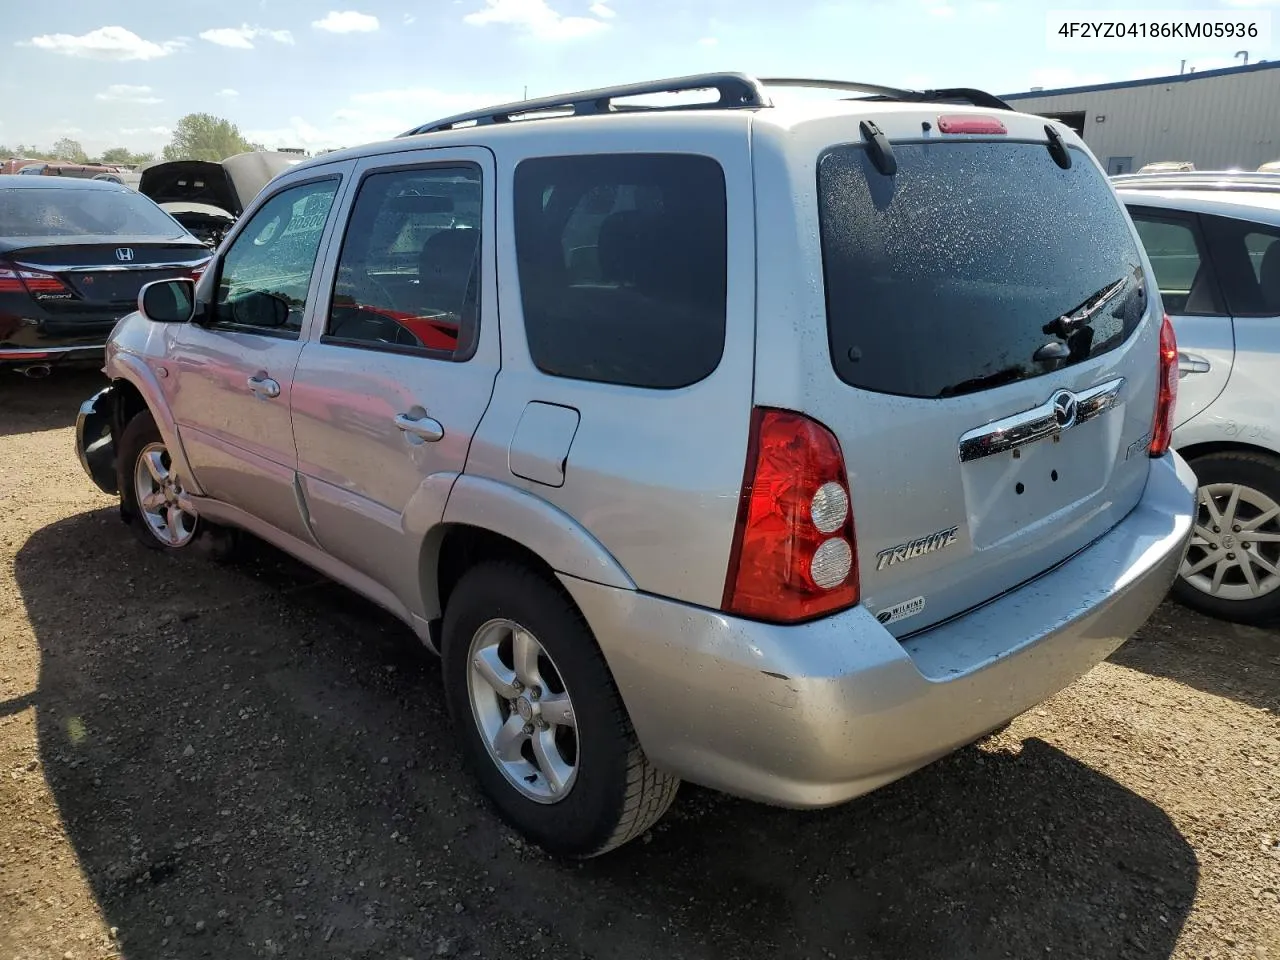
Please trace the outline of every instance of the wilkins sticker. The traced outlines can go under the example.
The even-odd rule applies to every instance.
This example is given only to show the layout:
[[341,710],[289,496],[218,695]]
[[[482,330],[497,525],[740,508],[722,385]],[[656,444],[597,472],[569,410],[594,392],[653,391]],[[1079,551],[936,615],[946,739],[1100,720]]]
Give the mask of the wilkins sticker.
[[925,606],[925,599],[922,595],[918,597],[902,602],[884,610],[877,614],[877,620],[883,625],[894,623],[914,616],[922,612]]

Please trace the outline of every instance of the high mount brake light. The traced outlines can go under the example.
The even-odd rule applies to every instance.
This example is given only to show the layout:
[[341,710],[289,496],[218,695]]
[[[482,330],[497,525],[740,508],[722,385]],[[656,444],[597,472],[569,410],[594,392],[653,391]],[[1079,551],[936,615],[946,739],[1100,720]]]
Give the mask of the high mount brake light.
[[1174,426],[1174,414],[1178,389],[1179,368],[1176,336],[1170,319],[1166,314],[1162,320],[1159,336],[1159,367],[1158,392],[1149,451],[1151,457],[1161,457],[1169,450]]
[[842,452],[834,435],[825,426],[796,412],[756,407],[752,415],[746,468],[722,609],[743,617],[781,623],[794,623],[819,617],[857,604],[859,597],[856,545],[850,493]]
[[940,133],[947,134],[1007,134],[1007,129],[1004,123],[995,117],[976,115],[961,114],[938,116],[937,127]]

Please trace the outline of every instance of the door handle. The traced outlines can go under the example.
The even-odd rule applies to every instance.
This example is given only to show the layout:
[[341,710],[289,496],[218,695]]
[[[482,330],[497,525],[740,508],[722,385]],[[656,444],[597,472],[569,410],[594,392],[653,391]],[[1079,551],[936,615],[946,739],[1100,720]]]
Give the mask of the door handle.
[[1178,358],[1179,379],[1189,374],[1209,372],[1212,364],[1205,358],[1179,351]]
[[396,427],[409,436],[416,437],[418,441],[435,442],[441,440],[444,436],[444,427],[436,420],[426,416],[416,419],[406,414],[397,414],[394,419]]
[[277,398],[281,392],[280,384],[275,380],[265,375],[260,374],[247,377],[247,386],[256,395],[267,398]]

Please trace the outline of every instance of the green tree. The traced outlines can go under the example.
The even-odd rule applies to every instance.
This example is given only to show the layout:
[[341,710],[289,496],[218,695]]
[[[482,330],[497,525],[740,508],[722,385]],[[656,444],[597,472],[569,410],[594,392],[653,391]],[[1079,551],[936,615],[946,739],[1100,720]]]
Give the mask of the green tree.
[[246,140],[233,122],[205,113],[187,114],[179,120],[174,131],[172,142],[164,148],[163,156],[166,161],[189,159],[219,161],[233,155],[262,148]]
[[67,137],[63,137],[55,142],[51,152],[56,159],[74,163],[84,163],[87,159],[87,155],[78,141]]
[[125,164],[133,162],[133,155],[126,147],[115,147],[107,150],[102,153],[100,159],[103,164]]

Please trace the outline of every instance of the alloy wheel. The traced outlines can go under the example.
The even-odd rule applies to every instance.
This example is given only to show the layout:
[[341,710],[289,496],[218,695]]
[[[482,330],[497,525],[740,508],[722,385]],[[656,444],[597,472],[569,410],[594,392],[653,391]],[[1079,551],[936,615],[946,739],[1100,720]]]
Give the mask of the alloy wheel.
[[134,483],[138,507],[151,534],[166,547],[179,548],[190,542],[195,533],[197,514],[173,469],[167,449],[162,443],[150,443],[142,450],[135,464]]
[[532,632],[509,619],[493,619],[481,625],[470,642],[467,685],[472,714],[491,759],[521,795],[540,804],[557,803],[570,793],[578,773],[578,742],[575,712],[569,693],[553,660]]
[[1179,574],[1187,584],[1212,597],[1230,601],[1247,601],[1265,596],[1280,587],[1280,505],[1267,495],[1245,484],[1231,483],[1212,483],[1200,487],[1198,513],[1192,539]]

